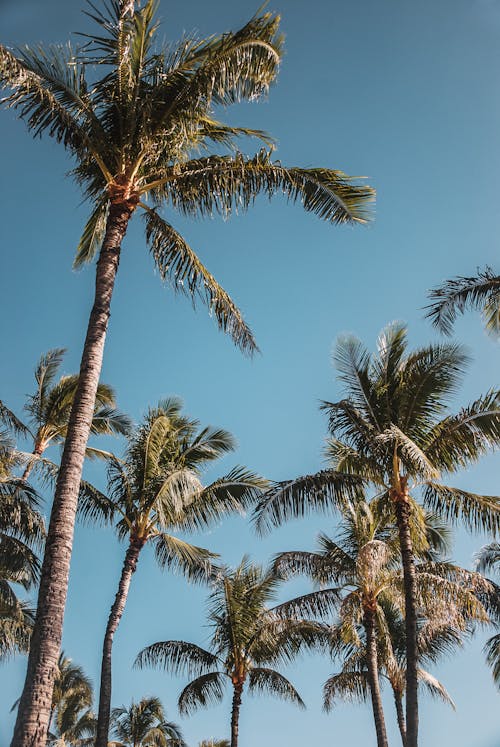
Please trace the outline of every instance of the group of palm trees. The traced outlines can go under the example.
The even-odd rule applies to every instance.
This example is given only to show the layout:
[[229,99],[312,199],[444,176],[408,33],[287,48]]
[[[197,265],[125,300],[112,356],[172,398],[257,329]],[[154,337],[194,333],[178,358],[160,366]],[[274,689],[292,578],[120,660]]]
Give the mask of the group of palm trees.
[[[1,402],[0,467],[0,654],[28,652],[27,675],[19,702],[12,747],[43,747],[48,741],[105,747],[114,735],[119,744],[179,744],[183,738],[154,698],[112,711],[112,647],[142,548],[151,544],[160,566],[179,569],[188,580],[209,584],[209,619],[213,632],[209,651],[182,640],[153,643],[138,655],[137,666],[159,665],[192,678],[178,699],[184,714],[222,698],[224,682],[232,682],[231,747],[237,746],[240,703],[246,689],[274,693],[303,706],[295,687],[275,668],[307,650],[329,651],[342,666],[324,685],[324,704],[329,709],[338,697],[371,699],[378,746],[388,744],[379,683],[389,681],[404,747],[418,747],[418,683],[450,702],[446,689],[423,666],[459,644],[480,624],[499,622],[498,588],[480,573],[498,561],[498,545],[486,547],[474,573],[447,561],[447,528],[455,523],[496,534],[500,526],[499,498],[471,493],[448,485],[442,479],[478,460],[500,442],[499,392],[493,389],[456,413],[448,408],[468,361],[460,345],[444,343],[409,351],[405,327],[393,324],[381,334],[375,355],[354,338],[340,339],[335,360],[345,397],[322,405],[328,417],[327,469],[275,484],[239,465],[208,486],[202,482],[203,468],[235,447],[231,435],[187,417],[176,397],[159,402],[136,428],[117,410],[113,389],[99,382],[112,297],[123,238],[136,211],[144,218],[147,242],[160,275],[173,289],[205,304],[220,326],[246,354],[258,347],[238,308],[174,227],[159,212],[167,207],[193,217],[248,209],[258,193],[281,193],[332,224],[366,222],[374,191],[336,170],[285,166],[272,159],[273,141],[260,130],[231,127],[215,118],[215,110],[264,95],[276,76],[284,45],[277,15],[260,10],[243,28],[204,40],[189,38],[165,50],[157,44],[156,0],[108,0],[101,9],[90,3],[89,15],[99,28],[80,45],[12,51],[0,45],[0,83],[8,92],[2,103],[14,109],[35,135],[47,134],[63,144],[74,161],[73,174],[93,208],[77,248],[76,266],[97,259],[95,293],[78,375],[57,379],[63,349],[47,352],[36,369],[36,392],[26,401],[27,424]],[[59,659],[76,513],[84,520],[106,520],[126,544],[122,571],[104,635],[97,719],[91,711],[89,690],[67,691],[55,702],[66,659]],[[259,533],[314,511],[334,511],[340,519],[337,538],[320,535],[317,553],[284,552],[265,570],[244,558],[236,570],[225,567],[212,552],[189,543],[180,534],[206,529],[226,515],[250,510]],[[466,306],[483,306],[490,330],[498,331],[498,280],[488,268],[476,278],[459,278],[434,291],[430,316],[446,332]],[[275,590],[289,575],[305,574],[316,588],[305,596],[272,606]],[[109,486],[105,493],[81,478],[85,457],[106,460]],[[90,433],[127,436],[122,457],[87,445]],[[41,516],[41,500],[30,479],[55,488],[47,530]],[[260,139],[262,147],[253,157],[244,157],[235,144],[240,137]],[[500,678],[500,636],[488,643],[488,659]],[[16,594],[15,585],[38,590],[36,609]],[[44,452],[55,442],[63,447],[59,465],[48,459]],[[16,438],[30,445],[21,451]]]

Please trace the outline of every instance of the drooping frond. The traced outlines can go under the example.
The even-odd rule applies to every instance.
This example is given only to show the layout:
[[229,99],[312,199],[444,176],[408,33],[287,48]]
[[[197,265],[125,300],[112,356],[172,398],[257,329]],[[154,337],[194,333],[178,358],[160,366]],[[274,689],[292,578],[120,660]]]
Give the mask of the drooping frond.
[[179,697],[178,702],[178,707],[181,714],[185,715],[189,715],[199,708],[218,703],[222,700],[224,693],[224,675],[220,672],[213,672],[201,676],[191,682],[184,688]]
[[207,580],[213,570],[212,561],[219,556],[203,548],[198,547],[166,533],[158,533],[153,539],[156,559],[161,567],[167,567],[172,570],[180,572],[193,582],[202,582]]
[[500,634],[497,634],[488,640],[484,646],[484,650],[486,654],[486,663],[491,667],[494,681],[500,689]]
[[368,207],[374,196],[374,192],[369,186],[361,186],[342,172],[319,168],[305,169],[295,167],[285,168],[278,162],[273,162],[268,152],[263,150],[250,160],[239,154],[232,156],[210,156],[168,169],[156,179],[143,185],[139,191],[146,193],[151,192],[156,201],[165,200],[182,213],[192,216],[219,214],[226,217],[234,211],[244,211],[250,207],[258,194],[263,193],[271,197],[282,192],[288,200],[301,202],[304,209],[331,223],[338,224],[367,221],[370,215]]
[[323,708],[327,713],[335,706],[338,700],[342,700],[350,702],[364,702],[369,695],[369,690],[366,672],[358,671],[344,671],[340,673],[332,676],[325,682],[323,689]]
[[312,475],[303,476],[290,481],[277,482],[265,493],[263,498],[257,504],[254,516],[255,525],[259,533],[263,533],[289,519],[301,517],[318,510],[328,512],[340,507],[350,500],[356,500],[365,484],[365,480],[356,475],[348,475],[331,470],[324,470]]
[[475,566],[477,571],[481,573],[486,573],[496,568],[500,568],[500,543],[496,542],[492,542],[482,548],[475,556]]
[[439,699],[451,706],[455,711],[456,709],[455,704],[445,687],[439,680],[428,672],[418,667],[417,673],[419,684],[424,686],[431,696]]
[[140,669],[147,667],[163,668],[175,675],[186,675],[190,677],[200,676],[214,670],[219,662],[218,658],[210,652],[194,644],[183,641],[171,641],[157,642],[143,649],[138,655],[133,666]]
[[451,334],[456,317],[468,309],[481,310],[485,318],[486,328],[489,333],[497,337],[500,332],[500,278],[489,266],[483,270],[479,270],[477,275],[472,277],[460,276],[447,281],[442,286],[432,289],[429,295],[434,302],[427,307],[427,315],[431,320],[433,324],[446,334]]
[[446,521],[454,523],[461,522],[471,531],[484,531],[495,534],[500,530],[500,499],[495,496],[485,496],[468,492],[464,490],[435,483],[427,482],[423,488],[423,502],[427,508],[443,517]]
[[305,704],[300,696],[289,680],[275,670],[261,667],[256,667],[251,669],[249,676],[249,691],[273,695],[282,699],[287,700],[305,709]]
[[84,265],[92,261],[100,248],[104,237],[108,210],[108,201],[107,195],[98,201],[85,226],[77,248],[73,264],[74,269],[78,269]]

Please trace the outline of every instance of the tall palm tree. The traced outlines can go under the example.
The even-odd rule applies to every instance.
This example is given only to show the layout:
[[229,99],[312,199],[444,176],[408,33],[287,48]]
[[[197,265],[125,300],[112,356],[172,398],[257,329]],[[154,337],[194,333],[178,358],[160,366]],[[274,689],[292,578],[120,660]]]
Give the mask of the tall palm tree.
[[[260,12],[239,30],[201,40],[186,38],[176,47],[161,49],[157,43],[156,0],[148,0],[139,8],[133,0],[111,0],[102,12],[93,6],[90,14],[100,27],[81,49],[65,46],[19,50],[16,54],[0,45],[0,84],[10,92],[4,102],[18,112],[34,135],[48,134],[64,145],[75,161],[74,175],[92,204],[92,213],[84,229],[75,260],[77,267],[99,253],[96,269],[95,295],[82,355],[79,379],[57,482],[40,590],[40,598],[25,686],[14,735],[14,747],[42,747],[49,710],[52,676],[60,645],[78,489],[100,373],[111,302],[123,238],[133,214],[139,209],[145,221],[146,237],[162,279],[171,280],[174,289],[208,304],[221,330],[227,331],[241,348],[250,352],[256,348],[254,339],[236,306],[173,226],[157,210],[165,204],[187,215],[229,214],[235,208],[247,209],[260,191],[272,195],[280,191],[329,223],[364,222],[374,190],[357,184],[342,172],[325,169],[285,168],[263,149],[250,159],[237,152],[235,141],[240,136],[255,136],[269,142],[262,132],[227,126],[215,118],[214,107],[224,107],[240,100],[254,100],[266,93],[276,76],[283,49],[278,17]],[[227,154],[209,155],[213,148]]]
[[[35,371],[36,391],[28,396],[24,408],[29,417],[28,424],[22,421],[0,400],[0,418],[15,434],[23,436],[32,442],[32,454],[27,459],[22,478],[27,480],[34,466],[41,465],[44,470],[53,475],[54,465],[41,457],[51,444],[63,444],[66,437],[71,408],[78,382],[78,375],[65,375],[56,380],[64,355],[65,349],[53,349],[41,356]],[[90,432],[97,435],[118,434],[124,435],[130,428],[129,418],[115,409],[115,394],[111,387],[99,382]],[[92,456],[103,454],[100,450],[87,448],[87,455]]]
[[[125,607],[131,581],[142,549],[149,544],[154,547],[157,560],[161,566],[175,567],[192,580],[206,580],[211,572],[211,561],[215,556],[207,550],[187,543],[171,532],[196,531],[210,526],[229,513],[240,511],[253,504],[268,484],[265,480],[239,466],[205,487],[200,480],[204,468],[235,448],[235,443],[228,431],[207,427],[200,429],[198,422],[183,415],[181,401],[172,397],[149,410],[142,425],[130,437],[124,461],[112,460],[109,471],[109,503],[104,498],[100,506],[118,516],[117,529],[119,537],[128,543],[116,596],[110,612],[103,645],[98,720],[97,747],[107,747],[111,701],[111,661],[113,640]],[[96,508],[92,502],[89,512]]]
[[446,334],[451,334],[452,328],[458,314],[463,313],[468,309],[482,311],[485,327],[488,333],[497,338],[500,333],[500,276],[493,271],[489,266],[482,270],[478,270],[477,275],[469,277],[459,276],[448,280],[440,286],[430,291],[429,295],[433,302],[428,307],[427,315],[435,326]]
[[213,588],[209,601],[209,625],[212,631],[210,651],[188,642],[171,640],[154,643],[140,652],[134,664],[140,668],[148,666],[161,667],[175,674],[185,674],[194,678],[180,693],[178,704],[181,714],[188,714],[199,708],[218,702],[223,698],[225,683],[230,680],[233,692],[231,714],[231,747],[237,747],[238,741],[240,707],[245,686],[252,692],[263,692],[275,695],[304,708],[303,701],[291,683],[280,673],[271,667],[288,662],[296,656],[303,645],[311,645],[323,631],[321,625],[277,616],[278,607],[269,610],[267,605],[274,599],[280,578],[274,571],[264,571],[244,558],[236,569],[222,568],[213,580]]
[[408,351],[407,330],[402,324],[392,324],[379,337],[377,355],[372,355],[357,338],[350,337],[339,340],[335,357],[340,379],[345,389],[345,397],[336,403],[324,402],[323,407],[329,415],[330,439],[327,450],[330,468],[315,474],[276,484],[262,500],[256,511],[257,527],[263,530],[294,516],[301,516],[314,509],[325,510],[344,505],[347,499],[357,500],[368,489],[376,490],[393,515],[398,530],[405,589],[407,665],[406,680],[407,747],[416,747],[418,736],[418,667],[415,557],[411,532],[412,517],[418,512],[418,497],[426,508],[448,521],[460,522],[472,530],[497,531],[500,527],[500,503],[497,497],[479,495],[443,484],[441,474],[453,473],[477,460],[500,441],[500,409],[498,392],[490,391],[456,413],[449,413],[448,404],[457,387],[467,363],[467,357],[460,346],[449,344],[430,345],[412,352]]
[[[479,573],[486,573],[496,568],[500,567],[500,543],[496,542],[492,542],[482,548],[476,557],[476,567]],[[486,642],[485,649],[487,663],[491,667],[494,681],[500,689],[500,633],[497,633]],[[500,590],[497,586],[497,596],[500,603]],[[497,630],[500,626],[500,619],[497,619]]]
[[132,702],[128,708],[124,706],[112,709],[112,728],[114,739],[109,743],[115,747],[186,747],[180,729],[176,724],[166,721],[164,709],[159,699],[155,697],[141,698],[138,703]]

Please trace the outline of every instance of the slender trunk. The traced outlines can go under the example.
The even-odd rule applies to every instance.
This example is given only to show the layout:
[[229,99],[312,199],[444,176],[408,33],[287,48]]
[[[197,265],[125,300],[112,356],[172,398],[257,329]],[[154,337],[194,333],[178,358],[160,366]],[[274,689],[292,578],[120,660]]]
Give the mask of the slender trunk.
[[110,613],[108,620],[103,644],[99,700],[99,705],[95,747],[107,747],[109,728],[111,705],[112,675],[112,648],[114,635],[121,619],[126,603],[132,576],[135,571],[140,552],[144,544],[142,540],[131,539],[125,556],[118,588]]
[[405,621],[407,666],[406,671],[406,747],[418,747],[418,699],[417,690],[418,686],[417,673],[418,654],[417,647],[416,579],[415,574],[415,567],[410,530],[410,503],[404,494],[398,496],[395,502],[395,507],[402,561],[405,593]]
[[96,269],[95,299],[89,320],[83,351],[78,383],[71,411],[67,434],[56,485],[42,568],[37,611],[31,642],[25,683],[19,706],[11,747],[44,747],[46,738],[54,682],[61,641],[78,496],[85,452],[94,410],[96,392],[102,365],[103,352],[110,311],[110,305],[116,273],[118,268],[121,243],[134,207],[133,202],[115,201],[110,207],[105,236]]
[[231,717],[231,747],[237,747],[238,743],[239,719],[239,714],[241,703],[241,699],[243,687],[242,683],[238,684],[235,684],[233,693]]
[[368,676],[377,740],[377,747],[388,747],[388,743],[384,716],[380,688],[378,667],[377,644],[375,624],[375,615],[373,609],[369,608],[365,608],[363,621],[366,634],[366,644],[367,658]]
[[[29,460],[21,478],[21,479],[26,482],[32,470],[35,460]],[[43,450],[40,446],[36,445],[32,452],[33,457],[37,457],[42,456]]]
[[402,742],[403,747],[406,747],[406,727],[402,701],[402,695],[400,691],[394,690],[394,699],[396,710],[397,716],[397,720]]

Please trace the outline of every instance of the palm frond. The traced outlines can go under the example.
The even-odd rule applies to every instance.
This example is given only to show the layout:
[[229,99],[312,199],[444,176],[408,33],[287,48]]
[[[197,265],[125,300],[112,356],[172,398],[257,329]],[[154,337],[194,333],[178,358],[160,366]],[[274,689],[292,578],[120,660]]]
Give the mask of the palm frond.
[[107,196],[98,201],[85,226],[77,248],[75,258],[73,264],[73,269],[78,269],[93,260],[102,243],[104,237],[109,204]]
[[449,522],[454,523],[461,522],[471,531],[484,531],[495,534],[500,530],[500,498],[495,496],[485,496],[432,482],[427,482],[423,487],[423,501],[425,506]]
[[338,700],[342,700],[350,702],[363,702],[369,697],[369,691],[366,672],[357,671],[344,671],[330,677],[325,683],[323,689],[323,708],[327,713],[332,709]]
[[228,334],[242,350],[251,354],[258,351],[253,335],[238,309],[230,297],[206,268],[184,239],[172,226],[160,217],[156,211],[147,208],[144,216],[146,223],[146,239],[150,245],[156,266],[163,281],[170,280],[170,287],[176,292],[189,296],[195,305],[197,299],[207,306],[211,315],[215,316],[219,329]]
[[284,700],[287,700],[305,709],[305,704],[300,696],[289,680],[275,670],[261,667],[256,667],[251,669],[249,676],[249,692],[268,694],[276,696]]
[[212,561],[219,556],[203,548],[198,547],[166,533],[158,533],[153,540],[156,558],[161,567],[167,567],[181,573],[194,582],[206,582],[213,570]]
[[478,270],[477,276],[460,276],[447,281],[443,285],[433,289],[428,295],[435,302],[428,306],[427,317],[431,318],[432,324],[446,334],[451,334],[457,315],[468,309],[478,309],[484,312],[487,330],[496,337],[500,331],[500,278],[489,266],[483,270]]
[[178,702],[178,707],[181,714],[186,715],[191,715],[197,708],[217,704],[222,700],[224,693],[224,675],[220,672],[213,672],[201,676],[191,682],[184,688],[179,697]]
[[183,641],[176,641],[172,640],[154,643],[144,648],[137,656],[133,666],[140,669],[147,667],[161,668],[175,675],[200,676],[214,670],[219,662],[218,657],[206,650],[194,644]]

